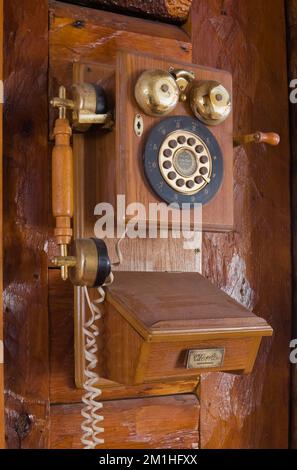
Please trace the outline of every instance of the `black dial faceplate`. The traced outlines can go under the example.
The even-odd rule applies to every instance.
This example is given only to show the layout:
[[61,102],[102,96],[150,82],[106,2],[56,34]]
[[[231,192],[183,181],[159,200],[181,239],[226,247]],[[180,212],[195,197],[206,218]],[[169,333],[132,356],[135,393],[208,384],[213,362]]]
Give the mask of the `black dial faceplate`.
[[[218,143],[214,136],[206,126],[197,120],[188,116],[174,116],[165,119],[158,123],[151,131],[147,140],[144,153],[144,168],[146,176],[151,186],[157,195],[163,200],[168,203],[176,203],[180,205],[184,203],[192,204],[197,203],[205,204],[212,199],[220,188],[223,177],[223,162],[222,153]],[[167,135],[176,130],[181,131],[185,130],[194,134],[202,140],[209,150],[212,160],[212,172],[210,182],[196,194],[189,195],[178,192],[167,184],[161,173],[159,165],[159,152],[163,142]]]

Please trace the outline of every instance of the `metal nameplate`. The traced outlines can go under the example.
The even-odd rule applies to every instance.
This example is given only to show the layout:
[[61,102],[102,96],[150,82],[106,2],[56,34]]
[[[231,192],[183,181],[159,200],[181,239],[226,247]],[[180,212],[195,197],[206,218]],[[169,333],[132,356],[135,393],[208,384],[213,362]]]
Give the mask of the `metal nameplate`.
[[187,369],[204,368],[213,368],[222,366],[224,358],[225,348],[214,348],[212,349],[201,349],[189,350],[187,358]]

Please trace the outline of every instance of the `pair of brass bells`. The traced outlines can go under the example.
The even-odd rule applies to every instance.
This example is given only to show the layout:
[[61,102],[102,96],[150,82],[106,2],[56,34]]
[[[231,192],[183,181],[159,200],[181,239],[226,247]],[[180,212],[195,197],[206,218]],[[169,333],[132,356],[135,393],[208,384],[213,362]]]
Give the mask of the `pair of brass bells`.
[[[137,102],[140,107],[147,115],[154,116],[159,116],[166,115],[174,110],[179,101],[187,101],[186,90],[195,77],[193,73],[183,70],[170,69],[169,72],[162,70],[148,70],[143,72],[138,79],[135,88],[135,97]],[[217,125],[223,122],[229,115],[231,111],[231,98],[229,93],[223,85],[213,80],[206,80],[193,83],[189,93],[189,102],[193,113],[199,120],[208,125]]]

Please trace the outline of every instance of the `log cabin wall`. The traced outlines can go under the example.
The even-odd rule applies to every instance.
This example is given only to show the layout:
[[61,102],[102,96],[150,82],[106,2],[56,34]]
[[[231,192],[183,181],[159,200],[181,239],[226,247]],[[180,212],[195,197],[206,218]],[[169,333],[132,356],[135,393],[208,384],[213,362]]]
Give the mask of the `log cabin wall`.
[[[296,224],[297,216],[297,140],[296,136],[297,120],[297,109],[296,104],[291,103],[290,108],[291,149],[292,157],[291,169],[292,177],[291,181],[292,197],[292,233],[293,237],[292,241],[293,255],[293,311],[292,338],[297,338],[297,317],[296,313],[297,303],[297,296],[296,292],[297,284],[297,222]],[[287,8],[288,37],[288,56],[289,84],[297,78],[297,0],[287,0],[286,4]],[[291,448],[297,448],[297,369],[296,365],[292,365],[291,388],[291,421],[290,425],[291,431]]]
[[[289,412],[289,375],[288,346],[291,335],[290,184],[290,162],[287,82],[286,77],[286,37],[285,6],[282,0],[265,1],[193,0],[190,20],[184,28],[123,16],[117,17],[123,31],[142,30],[144,47],[150,36],[176,42],[176,52],[182,56],[191,53],[195,63],[228,69],[233,74],[235,98],[234,115],[236,133],[245,133],[258,129],[278,131],[281,136],[281,144],[277,150],[260,146],[235,150],[235,232],[227,234],[205,234],[203,245],[203,274],[235,298],[267,319],[274,329],[274,337],[263,342],[253,373],[245,377],[214,373],[201,375],[201,382],[161,384],[143,387],[114,387],[104,392],[105,438],[107,447],[236,448],[286,448],[288,444]],[[74,387],[73,318],[72,286],[60,281],[58,271],[48,268],[48,254],[52,244],[52,221],[50,216],[48,90],[50,84],[48,24],[61,30],[66,27],[73,35],[82,30],[86,40],[96,28],[96,20],[106,22],[106,28],[117,28],[114,14],[55,2],[22,0],[16,5],[5,1],[5,93],[4,190],[5,194],[4,219],[4,258],[6,435],[7,448],[70,448],[80,446],[80,391]],[[78,43],[64,47],[65,54],[81,54]],[[99,45],[89,40],[83,51],[92,51]]]
[[[3,1],[1,0],[0,3],[0,84],[1,88],[0,95],[1,96],[0,103],[0,262],[1,266],[0,281],[0,292],[1,298],[3,293],[3,254],[2,250],[3,230],[3,210],[2,206],[3,196],[3,176],[2,171],[3,167],[2,160],[3,124],[3,53]],[[4,354],[3,331],[3,306],[1,302],[0,311],[0,449],[4,447],[4,372]]]

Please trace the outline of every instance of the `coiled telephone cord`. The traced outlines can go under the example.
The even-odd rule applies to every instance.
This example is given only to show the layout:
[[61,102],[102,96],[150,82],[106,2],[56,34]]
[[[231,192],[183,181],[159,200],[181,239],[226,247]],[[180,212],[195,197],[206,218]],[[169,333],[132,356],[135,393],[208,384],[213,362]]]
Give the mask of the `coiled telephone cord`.
[[[84,372],[85,378],[83,386],[85,392],[82,398],[83,406],[81,414],[84,419],[81,425],[82,434],[81,442],[85,449],[95,449],[97,445],[104,445],[104,440],[101,436],[105,429],[100,425],[104,418],[99,411],[103,408],[103,403],[98,400],[103,391],[98,387],[99,379],[99,375],[96,370],[98,360],[97,356],[98,350],[96,338],[99,334],[99,329],[96,323],[101,317],[100,304],[104,302],[105,298],[105,292],[104,287],[110,285],[113,281],[114,277],[112,271],[104,285],[97,288],[99,295],[97,299],[92,301],[89,295],[88,288],[84,286],[84,292],[90,311],[90,318],[83,324],[84,344],[84,357],[86,365]],[[118,260],[110,265],[113,267],[118,266],[122,263],[123,257],[120,249],[120,245],[126,234],[126,230],[116,244],[115,248]]]

